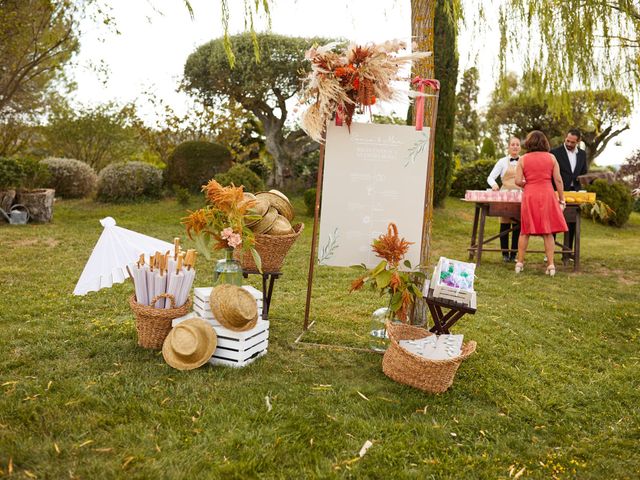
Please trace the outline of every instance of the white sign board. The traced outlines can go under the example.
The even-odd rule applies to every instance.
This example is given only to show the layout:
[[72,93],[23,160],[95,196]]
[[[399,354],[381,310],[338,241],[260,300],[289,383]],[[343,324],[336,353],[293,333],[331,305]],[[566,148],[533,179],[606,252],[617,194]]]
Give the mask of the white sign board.
[[372,253],[371,246],[373,240],[386,231],[390,221],[397,225],[400,236],[413,243],[406,257],[414,266],[419,265],[423,220],[430,131],[426,128],[419,132],[412,126],[352,123],[350,131],[344,126],[328,125],[326,139],[318,260],[321,265],[338,266],[349,266],[363,263],[369,267],[375,266],[381,260]]

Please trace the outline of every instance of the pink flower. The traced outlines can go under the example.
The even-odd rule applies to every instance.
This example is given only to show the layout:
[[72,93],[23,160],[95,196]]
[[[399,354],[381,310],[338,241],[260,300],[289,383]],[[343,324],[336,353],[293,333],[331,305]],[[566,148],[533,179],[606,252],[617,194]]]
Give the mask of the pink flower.
[[227,241],[229,246],[234,248],[240,246],[242,243],[242,239],[240,235],[236,233],[232,233],[228,236]]
[[221,238],[224,239],[228,239],[233,235],[233,231],[231,227],[226,227],[228,228],[224,228],[221,233]]

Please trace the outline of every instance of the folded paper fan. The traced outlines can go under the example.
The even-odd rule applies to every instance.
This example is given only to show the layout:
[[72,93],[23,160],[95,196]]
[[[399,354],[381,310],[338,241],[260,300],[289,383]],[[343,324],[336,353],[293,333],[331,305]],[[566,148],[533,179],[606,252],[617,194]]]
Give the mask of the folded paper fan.
[[117,226],[115,220],[111,217],[107,217],[99,221],[104,229],[94,248],[88,261],[74,289],[73,295],[84,295],[88,292],[110,287],[115,283],[121,283],[130,276],[126,268],[128,264],[136,261],[141,253],[152,253],[156,251],[164,252],[173,248],[173,244]]

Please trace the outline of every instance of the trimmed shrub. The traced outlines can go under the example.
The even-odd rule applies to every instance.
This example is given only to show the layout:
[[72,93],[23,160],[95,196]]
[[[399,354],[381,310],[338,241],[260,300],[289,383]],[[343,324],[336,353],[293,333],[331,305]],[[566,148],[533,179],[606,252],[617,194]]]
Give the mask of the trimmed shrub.
[[189,141],[181,144],[176,147],[167,160],[167,167],[165,171],[165,183],[170,186],[177,185],[195,192],[199,192],[202,186],[218,174],[225,172],[232,166],[232,158],[228,149],[222,145],[210,142],[200,141]]
[[619,181],[609,184],[606,180],[598,179],[586,187],[588,191],[596,193],[597,199],[608,205],[615,213],[605,223],[619,227],[623,226],[628,220],[632,210],[634,201],[629,188],[625,183]]
[[124,202],[145,199],[156,199],[160,197],[162,185],[162,171],[156,167],[146,163],[140,162],[130,162],[126,163],[118,163],[109,165],[102,170],[98,177],[98,183],[97,198],[102,201],[109,202]]
[[272,170],[270,166],[261,158],[255,158],[244,162],[240,164],[248,168],[266,182]]
[[24,176],[21,183],[21,187],[28,190],[43,188],[49,184],[50,178],[50,174],[46,166],[40,163],[40,161],[31,157],[25,157],[18,160],[24,172]]
[[315,211],[316,188],[309,188],[303,193],[304,202],[306,206],[307,210],[307,214],[314,217]]
[[51,177],[48,184],[52,188],[56,189],[56,195],[67,198],[80,198],[89,196],[96,188],[98,176],[92,167],[81,161],[73,159],[49,157],[40,162],[47,167]]
[[20,187],[25,176],[25,172],[21,163],[17,159],[0,157],[0,190]]
[[227,172],[216,175],[215,178],[221,185],[226,186],[233,184],[236,186],[244,186],[244,190],[248,192],[257,192],[265,189],[265,185],[261,178],[255,173],[244,165],[239,164],[230,168]]
[[451,195],[457,197],[464,197],[465,190],[484,190],[489,187],[487,179],[495,164],[494,160],[481,159],[477,161],[464,164],[459,169],[454,172],[454,177],[451,188]]

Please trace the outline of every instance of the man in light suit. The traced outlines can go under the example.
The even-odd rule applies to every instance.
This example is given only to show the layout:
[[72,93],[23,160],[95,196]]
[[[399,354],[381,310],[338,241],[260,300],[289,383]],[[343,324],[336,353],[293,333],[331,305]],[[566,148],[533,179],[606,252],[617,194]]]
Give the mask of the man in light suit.
[[[550,151],[556,158],[559,165],[561,175],[564,186],[564,191],[576,191],[580,190],[580,184],[578,177],[587,173],[587,165],[586,152],[578,147],[581,137],[581,132],[576,129],[572,129],[567,132],[564,144]],[[568,226],[568,239],[567,246],[573,248],[575,232],[575,222],[567,222]]]

